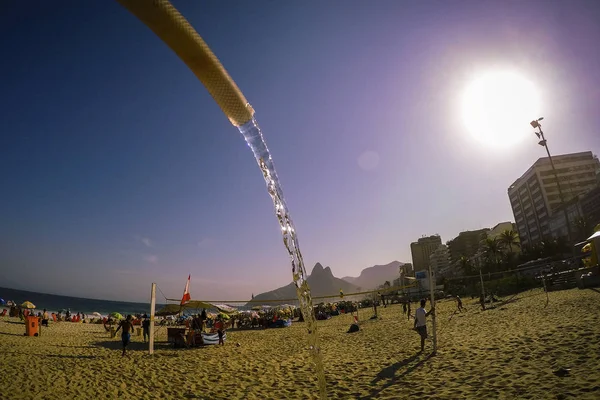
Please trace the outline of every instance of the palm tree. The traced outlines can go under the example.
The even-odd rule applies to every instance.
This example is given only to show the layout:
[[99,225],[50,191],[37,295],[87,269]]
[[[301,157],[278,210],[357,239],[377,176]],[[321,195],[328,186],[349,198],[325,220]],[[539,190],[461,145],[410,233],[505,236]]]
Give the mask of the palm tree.
[[474,274],[473,267],[469,258],[463,255],[459,258],[459,264],[462,269],[463,273],[466,275],[470,275]]
[[520,245],[518,233],[511,229],[507,229],[500,233],[498,239],[499,243],[503,246],[507,246],[511,254],[513,251],[513,246],[519,247]]
[[498,257],[500,253],[501,255],[502,246],[500,242],[497,237],[489,238],[491,237],[487,237],[481,242],[481,247],[488,260],[493,263],[493,264],[497,269],[498,261]]

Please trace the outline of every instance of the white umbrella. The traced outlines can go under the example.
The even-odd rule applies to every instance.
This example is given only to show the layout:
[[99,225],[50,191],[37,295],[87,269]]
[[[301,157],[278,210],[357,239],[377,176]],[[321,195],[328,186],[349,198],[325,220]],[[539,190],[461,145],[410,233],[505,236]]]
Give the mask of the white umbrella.
[[103,317],[102,316],[99,312],[94,312],[92,315],[99,317]]

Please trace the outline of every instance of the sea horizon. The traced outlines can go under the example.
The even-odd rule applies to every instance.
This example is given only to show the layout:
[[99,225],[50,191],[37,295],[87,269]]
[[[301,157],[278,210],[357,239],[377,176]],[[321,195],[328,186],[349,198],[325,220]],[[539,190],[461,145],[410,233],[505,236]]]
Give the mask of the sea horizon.
[[[69,309],[72,314],[83,313],[87,315],[97,312],[103,315],[107,315],[113,312],[118,312],[122,314],[139,314],[150,313],[150,302],[135,302],[97,299],[68,296],[24,290],[0,287],[0,297],[6,301],[13,301],[19,305],[26,301],[32,302],[39,311],[45,309],[50,312]],[[156,303],[156,311],[165,305]]]

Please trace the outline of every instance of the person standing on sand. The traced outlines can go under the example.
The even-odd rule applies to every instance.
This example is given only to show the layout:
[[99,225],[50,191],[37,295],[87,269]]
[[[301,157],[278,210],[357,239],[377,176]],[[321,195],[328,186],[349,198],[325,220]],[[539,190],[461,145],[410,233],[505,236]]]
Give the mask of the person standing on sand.
[[462,302],[459,296],[457,295],[456,294],[457,308],[459,312],[462,312],[463,308]]
[[430,314],[434,312],[434,308],[432,307],[429,312],[425,311],[426,300],[422,299],[420,303],[421,307],[416,310],[415,315],[414,328],[419,334],[421,338],[421,352],[425,351],[424,350],[425,339],[427,338],[427,334],[426,317],[430,315]]
[[134,329],[132,322],[132,316],[128,315],[126,319],[120,323],[115,333],[116,334],[122,327],[123,329],[121,337],[122,339],[123,349],[122,356],[126,356],[126,349],[130,342],[131,337],[131,333]]
[[220,345],[224,345],[224,339],[223,341],[224,331],[224,324],[220,316],[219,316],[216,321],[214,326],[217,330],[219,340],[218,343]]
[[403,303],[403,314],[406,314],[407,310],[407,303],[405,300]]
[[408,319],[410,322],[411,316],[411,303],[410,298],[407,303],[407,313]]
[[143,333],[143,337],[144,343],[148,340],[149,342],[150,330],[150,319],[149,319],[147,314],[144,314],[143,318],[144,318],[142,323]]

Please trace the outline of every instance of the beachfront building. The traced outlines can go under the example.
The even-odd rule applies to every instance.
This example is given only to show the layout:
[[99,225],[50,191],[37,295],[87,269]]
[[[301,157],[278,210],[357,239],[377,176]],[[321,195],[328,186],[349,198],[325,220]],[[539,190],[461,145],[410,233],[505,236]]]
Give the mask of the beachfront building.
[[[599,183],[597,187],[591,190],[584,194],[580,198],[580,205],[582,213],[588,224],[593,227],[600,224],[600,178]],[[600,177],[600,172],[598,176]]]
[[495,238],[500,236],[503,232],[508,230],[512,230],[516,231],[516,225],[513,223],[509,221],[505,222],[503,222],[499,223],[492,228],[487,232],[487,237],[491,238]]
[[442,243],[440,235],[433,235],[431,236],[425,236],[420,238],[415,242],[411,243],[410,247],[411,247],[412,262],[415,272],[428,270],[430,263],[430,256]]
[[462,256],[469,258],[476,254],[480,246],[481,241],[490,230],[489,227],[477,230],[460,232],[457,237],[447,242],[448,249],[449,251],[451,264],[457,264]]
[[[553,237],[568,237],[568,233],[567,224],[563,210],[566,207],[568,218],[571,226],[574,226],[574,222],[583,215],[579,198],[574,198],[567,202],[566,206],[561,204],[557,207],[549,218],[548,222],[551,233]],[[579,239],[581,240],[585,239],[585,237]],[[575,237],[574,240],[579,241]]]
[[[561,201],[555,176],[548,158],[544,157],[539,159],[519,178],[508,188],[508,194],[520,239],[523,245],[533,244],[548,236],[560,237],[566,230],[566,225],[556,221],[551,228],[550,218],[559,211]],[[600,161],[590,151],[553,156],[553,160],[560,185],[566,202],[594,188],[597,184],[597,174],[600,169]]]
[[445,277],[451,275],[450,264],[450,256],[447,245],[440,244],[436,250],[430,254],[430,262],[431,268],[434,273],[438,278]]
[[414,269],[412,264],[410,263],[405,263],[399,266],[399,273],[405,276],[410,276],[410,277],[414,276]]
[[399,278],[394,279],[393,284],[393,286],[402,286],[406,285],[410,283],[410,280],[406,278],[410,278],[414,277],[414,272],[413,265],[410,263],[404,263],[399,266]]

